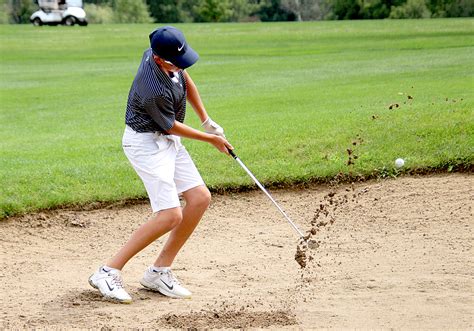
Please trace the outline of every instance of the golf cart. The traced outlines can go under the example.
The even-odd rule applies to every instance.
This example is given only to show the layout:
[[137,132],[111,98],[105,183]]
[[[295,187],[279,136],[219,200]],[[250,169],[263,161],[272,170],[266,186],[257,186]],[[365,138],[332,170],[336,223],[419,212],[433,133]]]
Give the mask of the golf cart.
[[88,23],[86,19],[86,14],[82,7],[83,7],[82,0],[35,0],[35,2],[40,8],[38,11],[34,12],[30,18],[33,25],[40,26],[44,24],[51,25],[56,25],[60,24],[68,26],[74,26],[76,23],[82,26],[86,26]]

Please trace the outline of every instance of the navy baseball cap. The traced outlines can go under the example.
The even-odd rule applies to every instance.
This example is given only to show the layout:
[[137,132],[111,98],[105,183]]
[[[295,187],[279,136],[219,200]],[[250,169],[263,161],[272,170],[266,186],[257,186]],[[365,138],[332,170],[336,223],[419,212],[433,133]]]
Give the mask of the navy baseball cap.
[[179,68],[184,69],[189,67],[196,63],[200,56],[188,45],[182,32],[179,30],[171,26],[164,26],[166,27],[159,28],[155,30],[149,35],[150,45],[154,54],[172,63]]

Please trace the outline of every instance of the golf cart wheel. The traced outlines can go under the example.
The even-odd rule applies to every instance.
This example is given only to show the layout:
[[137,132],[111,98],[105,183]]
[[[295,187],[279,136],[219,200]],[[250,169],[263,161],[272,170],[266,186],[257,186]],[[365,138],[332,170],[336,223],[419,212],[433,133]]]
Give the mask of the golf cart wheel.
[[64,21],[64,25],[68,26],[72,26],[76,23],[76,19],[74,18],[75,17],[70,16],[66,17]]
[[43,23],[40,18],[36,17],[33,21],[34,22],[32,22],[34,26],[42,26],[43,24]]

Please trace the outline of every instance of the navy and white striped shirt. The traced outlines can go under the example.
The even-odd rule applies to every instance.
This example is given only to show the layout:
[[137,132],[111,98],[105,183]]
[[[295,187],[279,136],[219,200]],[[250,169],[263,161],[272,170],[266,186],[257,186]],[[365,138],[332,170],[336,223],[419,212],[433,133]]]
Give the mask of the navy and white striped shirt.
[[186,82],[182,71],[179,71],[174,78],[163,72],[153,59],[151,47],[144,52],[143,57],[132,85],[129,93],[125,118],[125,123],[137,132],[153,132],[157,131],[165,133],[173,126],[175,120],[182,123],[184,121],[186,109]]

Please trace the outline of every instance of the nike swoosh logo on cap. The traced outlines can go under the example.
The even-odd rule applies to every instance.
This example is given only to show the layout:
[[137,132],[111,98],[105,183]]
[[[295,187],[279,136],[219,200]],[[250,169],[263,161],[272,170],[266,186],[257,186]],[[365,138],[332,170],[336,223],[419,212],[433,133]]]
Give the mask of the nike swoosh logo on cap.
[[181,47],[178,47],[178,51],[180,51],[184,48],[185,44],[184,42]]

